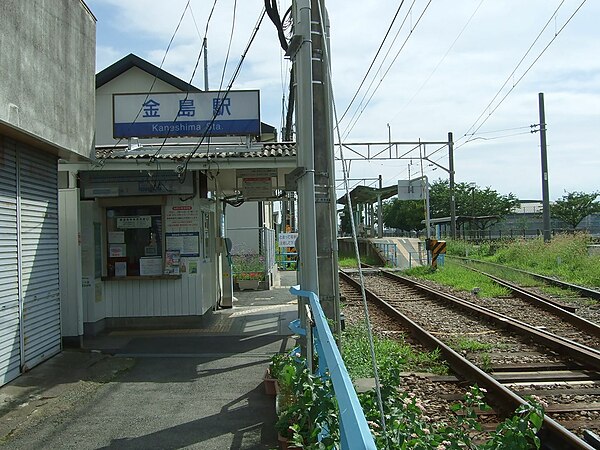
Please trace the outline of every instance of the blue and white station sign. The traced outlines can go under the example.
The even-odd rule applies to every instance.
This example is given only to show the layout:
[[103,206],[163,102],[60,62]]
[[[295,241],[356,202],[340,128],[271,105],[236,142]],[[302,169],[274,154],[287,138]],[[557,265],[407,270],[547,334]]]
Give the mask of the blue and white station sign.
[[226,92],[220,91],[139,94],[113,94],[114,137],[119,138],[142,137],[140,138],[163,137],[216,135],[260,135],[260,107],[258,90],[249,90],[245,91],[231,91],[225,96]]

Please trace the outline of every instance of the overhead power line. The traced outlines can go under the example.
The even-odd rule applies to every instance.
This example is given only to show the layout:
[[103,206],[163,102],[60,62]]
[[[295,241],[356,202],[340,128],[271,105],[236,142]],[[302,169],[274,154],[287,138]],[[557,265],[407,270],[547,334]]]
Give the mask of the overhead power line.
[[[183,100],[187,100],[189,95],[192,84],[194,78],[202,56],[205,47],[201,44],[200,50],[197,57],[194,68],[187,86],[185,99]],[[156,159],[164,147],[166,143],[170,136],[170,127],[167,134],[159,147],[149,160],[148,164],[154,163]],[[205,28],[205,33],[200,42],[204,42],[208,34],[209,26],[218,0],[214,0],[213,4],[208,17]],[[196,24],[191,7],[190,5],[190,12],[194,21],[194,24]],[[173,124],[177,122],[178,116],[176,116],[173,121]],[[143,104],[147,101],[151,88],[150,90]],[[138,117],[142,109],[140,108],[140,112],[138,112]]]
[[424,16],[430,5],[432,0],[429,0],[427,4],[419,16],[413,27],[410,30],[408,35],[397,52],[389,65],[379,80],[379,81],[366,102],[358,114],[354,122],[349,125],[344,132],[344,138],[348,137],[348,136],[360,118],[384,80],[398,58],[400,54],[405,47],[408,41],[419,24]]
[[218,113],[231,90],[233,85],[239,74],[248,52],[257,34],[266,12],[267,11],[263,8],[255,25],[245,49],[232,76],[225,92],[218,105],[214,108],[214,112],[211,120],[205,131],[192,151],[186,158],[184,163],[180,166],[178,166],[178,171],[184,180],[187,172],[187,168],[190,160],[197,152],[208,135],[209,131],[211,130]]
[[[489,113],[481,123],[477,124],[508,83],[545,30],[555,17],[565,0],[563,0],[556,9],[526,52],[493,98],[484,109],[477,119],[459,140],[467,136],[472,129],[476,127],[472,134],[477,132],[487,121],[537,62],[555,40],[570,22],[587,0],[583,0],[559,30],[557,30],[552,38],[518,79],[513,83],[511,87]],[[455,151],[470,141],[467,141],[455,147]]]
[[396,12],[381,42],[378,49],[371,62],[360,84],[356,90],[350,102],[343,113],[339,119],[339,122],[343,121],[346,114],[347,114],[359,93],[367,78],[384,45],[385,42],[397,18],[401,8],[404,4],[404,0],[402,0],[396,11]]
[[[159,72],[164,64],[165,61],[175,37],[180,27],[184,17],[187,11],[190,6],[190,0],[188,0],[180,17],[177,25],[170,39],[160,64],[157,68],[152,81],[150,88],[149,88],[143,103],[146,103],[155,85]],[[141,113],[143,109],[143,105],[137,113],[131,125],[135,124]],[[113,150],[122,142],[123,138],[119,138],[119,140],[113,145]]]

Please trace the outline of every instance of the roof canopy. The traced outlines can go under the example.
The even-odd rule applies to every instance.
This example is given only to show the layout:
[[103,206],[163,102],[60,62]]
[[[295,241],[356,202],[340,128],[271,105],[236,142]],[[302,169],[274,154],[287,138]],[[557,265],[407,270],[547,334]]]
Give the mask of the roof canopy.
[[[366,186],[358,186],[350,192],[350,197],[353,204],[364,203],[376,203],[380,195],[382,200],[392,197],[398,194],[398,188],[397,184],[392,186],[384,187],[380,189]],[[346,194],[337,200],[337,204],[347,204]]]

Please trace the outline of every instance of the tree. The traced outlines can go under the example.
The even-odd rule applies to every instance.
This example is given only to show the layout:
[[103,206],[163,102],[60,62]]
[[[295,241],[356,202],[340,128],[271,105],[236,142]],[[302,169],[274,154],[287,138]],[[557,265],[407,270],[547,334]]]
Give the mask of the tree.
[[383,204],[383,222],[387,227],[400,229],[404,231],[415,231],[423,228],[422,222],[425,218],[423,202],[415,200],[401,200],[395,199],[386,201]]
[[[472,184],[463,182],[455,184],[455,192],[456,216],[483,217],[489,217],[486,219],[479,219],[473,222],[478,229],[485,229],[497,222],[512,211],[515,207],[519,206],[519,201],[511,192],[507,195],[501,195],[490,187],[482,188]],[[433,182],[430,189],[430,209],[432,218],[446,217],[450,217],[450,194],[449,181],[440,179]]]
[[600,203],[595,201],[600,194],[600,192],[587,193],[581,192],[569,192],[555,202],[550,208],[552,216],[562,220],[575,229],[580,222],[586,217],[591,214],[600,212]]

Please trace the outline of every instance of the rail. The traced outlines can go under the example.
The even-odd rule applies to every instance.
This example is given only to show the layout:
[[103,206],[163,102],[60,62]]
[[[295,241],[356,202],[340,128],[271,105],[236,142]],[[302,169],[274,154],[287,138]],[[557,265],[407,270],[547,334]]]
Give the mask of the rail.
[[298,286],[290,288],[290,292],[294,295],[309,299],[315,330],[307,335],[312,336],[312,349],[319,355],[317,370],[321,376],[329,376],[332,381],[339,408],[340,416],[341,450],[377,449],[376,447],[361,406],[330,328],[317,296],[313,292],[301,290]]

